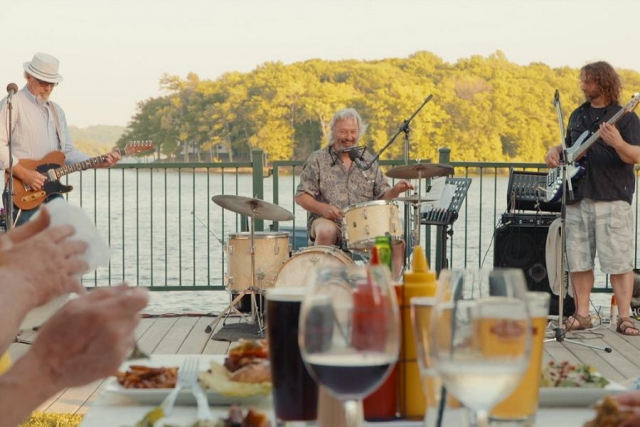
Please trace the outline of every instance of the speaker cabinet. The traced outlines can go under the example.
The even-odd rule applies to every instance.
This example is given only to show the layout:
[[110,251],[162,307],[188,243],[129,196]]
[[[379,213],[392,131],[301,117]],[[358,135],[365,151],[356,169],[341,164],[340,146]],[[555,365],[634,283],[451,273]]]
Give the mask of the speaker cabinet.
[[[559,299],[550,289],[546,265],[546,243],[549,227],[548,225],[512,225],[503,225],[496,230],[494,249],[494,267],[508,267],[522,269],[526,278],[529,291],[545,291],[551,294],[550,314],[557,315],[559,310]],[[575,310],[574,300],[568,296],[563,301],[563,311],[565,316],[573,314]]]

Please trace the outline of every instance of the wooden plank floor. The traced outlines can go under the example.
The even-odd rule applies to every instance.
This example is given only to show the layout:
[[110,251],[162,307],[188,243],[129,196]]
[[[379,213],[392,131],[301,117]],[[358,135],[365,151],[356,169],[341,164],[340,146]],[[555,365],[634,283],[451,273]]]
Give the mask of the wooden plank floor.
[[[603,375],[613,381],[620,382],[640,376],[640,337],[623,336],[605,326],[600,326],[591,331],[583,331],[566,334],[567,341],[559,342],[552,340],[544,344],[544,360],[567,361],[574,363],[586,363],[592,365]],[[146,352],[161,354],[226,354],[229,348],[229,342],[210,340],[211,333],[205,333],[205,328],[213,319],[209,317],[186,317],[164,317],[143,319],[136,332],[140,346]],[[91,403],[98,395],[103,382],[98,381],[86,386],[68,389],[55,396],[41,406],[38,410],[55,413],[72,413],[83,414],[87,412]],[[25,344],[15,343],[9,348],[14,360],[28,350],[29,346]],[[611,353],[569,342],[570,339],[590,345],[613,348]],[[27,332],[18,337],[28,341],[35,338],[36,332]],[[553,330],[547,329],[547,335],[553,335]],[[229,322],[238,321],[232,318]]]

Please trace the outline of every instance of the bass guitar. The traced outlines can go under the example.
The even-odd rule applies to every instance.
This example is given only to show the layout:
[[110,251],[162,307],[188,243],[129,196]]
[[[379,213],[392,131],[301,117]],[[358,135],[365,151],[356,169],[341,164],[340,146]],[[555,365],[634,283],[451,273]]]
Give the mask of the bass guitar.
[[[585,155],[587,151],[601,136],[599,130],[593,132],[586,130],[571,147],[566,150],[567,155],[565,160],[567,169],[566,171],[567,179],[571,179],[573,183],[586,174],[586,166],[580,161]],[[547,202],[552,203],[560,201],[563,189],[562,176],[562,167],[558,167],[553,169],[547,174],[546,197]],[[640,93],[636,93],[628,103],[619,111],[608,120],[607,123],[614,124],[625,114],[634,110],[640,102]]]
[[[14,176],[14,191],[13,202],[19,209],[26,210],[31,210],[37,208],[50,194],[62,194],[70,192],[74,187],[62,184],[60,178],[70,173],[85,170],[100,164],[106,160],[106,155],[97,156],[75,164],[69,165],[64,165],[65,157],[64,153],[60,151],[54,151],[39,160],[27,159],[20,159],[19,164],[28,169],[37,171],[46,177],[42,190],[35,190],[30,187]],[[118,148],[114,151],[118,152],[121,156],[134,154],[154,149],[152,141],[144,141],[142,142],[133,142],[129,143],[123,148]],[[9,173],[5,170],[5,180],[9,179]]]

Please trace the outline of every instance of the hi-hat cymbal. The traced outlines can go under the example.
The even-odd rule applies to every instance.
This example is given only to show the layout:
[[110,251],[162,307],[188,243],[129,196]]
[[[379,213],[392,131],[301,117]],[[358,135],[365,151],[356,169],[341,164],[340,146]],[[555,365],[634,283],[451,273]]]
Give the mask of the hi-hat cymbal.
[[391,178],[404,179],[410,179],[427,178],[452,175],[454,171],[453,166],[445,164],[421,163],[414,164],[401,166],[393,168],[386,172],[386,175]]
[[212,197],[212,201],[218,205],[224,208],[243,215],[249,216],[253,216],[257,219],[263,219],[277,221],[291,221],[295,216],[287,210],[277,205],[258,199],[241,196],[231,195],[218,195]]
[[420,195],[409,195],[411,196],[406,196],[394,198],[393,200],[395,201],[407,203],[415,203],[430,202],[438,200],[438,199],[432,196],[428,195],[418,196]]

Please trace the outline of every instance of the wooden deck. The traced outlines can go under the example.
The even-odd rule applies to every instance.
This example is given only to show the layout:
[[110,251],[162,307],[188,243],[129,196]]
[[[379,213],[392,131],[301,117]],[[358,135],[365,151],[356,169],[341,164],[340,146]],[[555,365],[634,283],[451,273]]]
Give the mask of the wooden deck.
[[[568,342],[547,341],[544,346],[545,351],[544,356],[546,360],[567,361],[571,363],[586,363],[593,366],[604,376],[614,382],[620,382],[640,376],[640,337],[622,336],[604,325],[591,331],[568,334],[567,338],[592,345],[613,348],[612,354]],[[187,317],[163,317],[143,319],[137,331],[140,347],[147,352],[162,354],[227,354],[230,343],[210,340],[211,333],[204,332],[206,326],[212,321],[212,317]],[[55,413],[72,413],[83,414],[88,411],[92,401],[96,398],[102,385],[102,381],[98,381],[86,386],[68,389],[55,396],[41,406],[38,410]],[[28,350],[28,344],[14,343],[9,349],[14,360]],[[22,334],[19,338],[28,341],[32,340],[36,333],[31,332]],[[552,335],[552,330],[547,330],[548,334]]]

